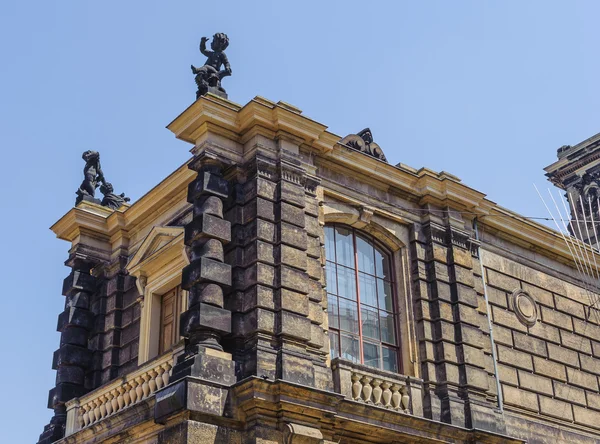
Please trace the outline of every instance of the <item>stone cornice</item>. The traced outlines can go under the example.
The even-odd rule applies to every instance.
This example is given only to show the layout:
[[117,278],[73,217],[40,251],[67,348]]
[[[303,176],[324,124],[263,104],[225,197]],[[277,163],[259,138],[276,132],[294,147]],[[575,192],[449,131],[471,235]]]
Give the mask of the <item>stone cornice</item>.
[[[486,198],[485,194],[465,185],[457,177],[445,172],[436,172],[426,168],[416,169],[401,164],[394,166],[340,144],[340,137],[327,131],[327,127],[301,114],[301,110],[283,102],[276,103],[257,96],[244,107],[210,94],[196,101],[167,126],[179,139],[195,144],[194,151],[213,150],[237,163],[245,157],[244,149],[253,150],[252,146],[245,147],[241,144],[252,134],[291,140],[312,156],[317,167],[325,167],[345,176],[352,176],[377,188],[403,195],[413,204],[446,207],[470,213],[464,216],[468,220],[477,216],[483,225],[496,232],[499,236],[551,257],[557,256],[569,264],[573,260],[560,233],[501,207]],[[131,242],[133,248],[147,235],[151,226],[162,223],[161,215],[173,212],[174,206],[186,205],[185,198],[188,183],[194,179],[194,172],[189,170],[186,162],[131,206],[114,211],[85,202],[72,209],[51,227],[59,238],[74,242],[83,230],[114,243],[121,238]],[[388,205],[374,210],[385,218],[385,213],[394,213],[406,218],[406,212],[396,212]],[[579,145],[589,144],[597,139],[591,138]],[[218,137],[206,138],[209,133]],[[227,145],[224,149],[219,143]],[[600,134],[595,137],[600,141]]]

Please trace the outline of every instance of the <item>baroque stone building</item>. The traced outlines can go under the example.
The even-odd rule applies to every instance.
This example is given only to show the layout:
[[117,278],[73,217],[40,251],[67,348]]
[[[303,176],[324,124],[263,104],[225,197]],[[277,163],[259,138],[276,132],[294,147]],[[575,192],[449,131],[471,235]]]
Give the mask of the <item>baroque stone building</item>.
[[[65,308],[57,323],[62,338],[52,364],[58,375],[48,401],[55,414],[40,437],[40,443],[285,443],[597,443],[600,439],[600,316],[589,299],[598,297],[582,285],[571,254],[559,233],[495,204],[451,174],[389,164],[368,129],[341,139],[291,105],[258,97],[242,106],[211,93],[198,99],[168,126],[177,138],[192,145],[191,158],[136,202],[114,210],[83,200],[52,226],[53,233],[71,244],[66,265],[72,270],[64,282]],[[549,171],[559,171],[566,163],[563,156]],[[594,258],[599,253],[581,243]]]

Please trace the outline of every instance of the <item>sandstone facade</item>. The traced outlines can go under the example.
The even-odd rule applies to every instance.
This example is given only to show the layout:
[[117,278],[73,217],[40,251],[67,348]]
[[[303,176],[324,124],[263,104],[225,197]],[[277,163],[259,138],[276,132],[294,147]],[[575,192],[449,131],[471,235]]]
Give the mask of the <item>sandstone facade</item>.
[[[40,443],[128,442],[171,443],[453,443],[466,442],[497,443],[592,443],[600,441],[600,313],[590,305],[597,296],[583,287],[569,250],[558,233],[496,205],[452,175],[391,164],[341,143],[341,139],[291,105],[257,97],[243,107],[211,94],[196,101],[168,126],[178,139],[192,144],[192,158],[135,203],[114,211],[83,201],[51,227],[58,237],[72,243],[68,265],[72,270],[64,285],[65,310],[58,318],[62,341],[54,359],[58,379],[48,401],[55,415],[40,437]],[[331,354],[330,311],[325,268],[332,259],[326,247],[325,226],[349,227],[389,253],[399,369],[395,373]],[[161,296],[178,285],[182,288],[181,340],[168,351],[160,354]]]

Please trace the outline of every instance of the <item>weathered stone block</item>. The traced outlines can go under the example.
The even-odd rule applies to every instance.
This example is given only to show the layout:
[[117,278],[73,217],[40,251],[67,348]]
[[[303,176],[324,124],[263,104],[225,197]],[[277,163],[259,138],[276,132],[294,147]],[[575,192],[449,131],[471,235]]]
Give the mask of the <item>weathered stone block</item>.
[[580,358],[581,369],[587,372],[597,374],[595,375],[600,375],[600,359],[589,356],[582,354],[578,357]]
[[564,365],[560,363],[556,362],[550,361],[546,359],[535,356],[533,357],[534,363],[534,368],[536,373],[550,377],[559,380],[566,381],[566,370]]
[[591,410],[586,409],[578,406],[573,406],[574,421],[577,423],[596,428],[598,428],[598,412]]
[[68,327],[78,327],[90,330],[92,329],[94,321],[94,314],[87,309],[74,307],[68,307],[58,316],[57,331],[62,332]]
[[573,416],[572,409],[571,405],[563,401],[558,400],[549,398],[544,396],[539,397],[540,408],[540,412],[546,415],[562,419],[569,421],[573,421]]
[[301,250],[281,243],[275,251],[275,255],[276,263],[279,263],[291,266],[299,269],[303,271],[307,271],[307,258],[305,250]]
[[501,289],[511,294],[514,290],[521,288],[518,280],[512,277],[487,268],[486,271],[487,277],[487,281],[488,285]]
[[285,202],[280,202],[277,206],[277,210],[278,216],[277,220],[282,221],[304,228],[305,224],[305,214],[303,209]]
[[194,331],[199,329],[216,331],[222,334],[227,334],[231,332],[231,312],[221,308],[201,303],[193,307],[190,307],[187,311],[181,314],[180,332],[182,336],[188,337]]
[[502,384],[503,397],[504,401],[507,405],[511,405],[530,410],[535,411],[539,411],[538,398],[535,393],[530,392],[517,388],[508,385]]
[[532,357],[528,354],[511,349],[502,345],[498,345],[498,360],[503,363],[508,364],[520,368],[532,371],[533,369],[533,364]]
[[84,395],[87,391],[83,386],[66,383],[63,383],[58,385],[54,388],[49,391],[48,408],[53,409],[62,404],[74,398]]
[[89,331],[86,329],[72,326],[66,329],[62,332],[61,339],[61,343],[65,344],[69,344],[83,346],[87,346]]
[[231,225],[229,221],[220,218],[209,214],[202,214],[195,217],[190,223],[185,226],[185,244],[190,246],[194,242],[206,238],[214,238],[219,240],[224,243],[231,241]]
[[279,282],[277,282],[277,285],[291,290],[296,292],[305,294],[309,293],[309,289],[308,282],[311,280],[305,272],[294,269],[285,265],[281,265],[279,268],[278,279],[279,277]]
[[527,328],[530,335],[538,337],[550,342],[560,343],[560,338],[559,329],[555,327],[545,324],[538,322],[532,327]]
[[539,393],[545,394],[551,396],[553,395],[553,388],[551,379],[540,376],[530,373],[526,371],[518,370],[519,380],[519,384],[522,388]]
[[515,331],[513,332],[514,342],[514,346],[518,349],[524,351],[529,352],[538,356],[547,357],[546,342],[540,339],[520,333]]
[[213,284],[202,284],[193,287],[189,290],[188,297],[188,307],[192,307],[202,302],[211,305],[223,308],[224,303],[223,290],[219,285]]
[[308,249],[308,243],[306,231],[300,228],[284,222],[281,222],[278,228],[279,240],[281,243],[286,244],[304,251]]
[[275,306],[278,310],[281,309],[296,313],[305,316],[309,314],[309,300],[305,294],[299,293],[283,288],[276,292],[276,304]]
[[[85,292],[81,291],[74,291],[69,293],[66,297],[65,304],[66,307],[80,308],[87,309],[90,307],[90,293]],[[116,298],[114,297],[110,300],[115,300]]]
[[584,406],[586,405],[586,392],[583,390],[570,385],[569,385],[556,381],[553,382],[554,390],[554,395],[555,397],[566,401],[572,403],[580,404]]
[[556,309],[569,315],[577,317],[585,320],[584,304],[579,303],[562,296],[556,295],[554,296]]
[[561,344],[564,346],[587,354],[591,354],[591,345],[590,340],[585,337],[577,335],[567,332],[563,330],[560,330]]
[[57,371],[56,380],[56,384],[69,383],[83,386],[85,377],[85,371],[81,367],[64,365],[59,367]]
[[280,200],[297,206],[304,209],[305,203],[305,196],[304,187],[300,185],[282,180],[279,184],[279,196],[278,196]]
[[66,296],[75,291],[84,291],[90,293],[95,291],[96,287],[96,278],[87,273],[73,270],[69,275],[63,282],[62,294]]
[[233,318],[233,331],[236,337],[247,336],[257,332],[261,332],[269,334],[275,334],[276,330],[275,321],[275,313],[261,308],[257,308],[247,313],[241,314],[235,314]]
[[505,310],[501,308],[496,306],[492,306],[492,318],[494,323],[502,325],[511,329],[516,330],[523,332],[527,332],[527,327],[519,321],[515,314],[511,311]]
[[86,348],[70,344],[63,344],[59,349],[54,352],[52,368],[56,370],[61,366],[66,365],[78,366],[84,368],[89,368],[92,361],[92,352]]
[[599,388],[598,384],[598,380],[596,376],[591,374],[567,367],[567,378],[569,383],[583,388],[588,389],[594,392],[598,392]]
[[192,203],[197,199],[198,199],[205,195],[213,195],[224,199],[228,197],[229,193],[229,184],[222,176],[208,171],[201,172],[198,173],[197,178],[188,185],[188,202]]
[[499,379],[504,383],[514,385],[518,385],[518,380],[517,371],[515,368],[502,364],[498,364]]
[[183,269],[182,280],[182,288],[189,290],[194,284],[209,282],[207,283],[213,282],[229,286],[231,286],[231,266],[208,258],[202,258],[190,264]]
[[547,344],[548,350],[548,355],[551,360],[571,366],[575,367],[579,367],[578,353],[574,351],[567,349],[557,345],[551,344]]
[[571,331],[573,331],[573,325],[571,316],[560,312],[556,310],[551,309],[541,306],[540,309],[541,316],[544,323],[549,324]]
[[281,335],[307,341],[310,339],[311,330],[310,329],[310,320],[304,316],[284,311],[280,312],[280,319],[277,333]]

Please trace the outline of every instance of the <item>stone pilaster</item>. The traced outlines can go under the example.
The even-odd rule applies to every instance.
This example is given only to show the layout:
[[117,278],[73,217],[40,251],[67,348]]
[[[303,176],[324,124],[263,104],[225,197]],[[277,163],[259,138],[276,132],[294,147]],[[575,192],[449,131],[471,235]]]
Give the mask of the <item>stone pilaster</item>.
[[61,333],[60,348],[54,353],[53,362],[53,369],[57,370],[56,385],[49,393],[48,407],[54,410],[53,417],[40,436],[39,443],[51,443],[63,437],[66,423],[66,413],[65,402],[86,393],[89,389],[86,385],[86,379],[92,366],[92,353],[88,346],[88,340],[94,325],[94,316],[90,306],[92,297],[97,287],[96,279],[90,272],[95,263],[85,256],[73,253],[67,263],[72,269],[70,275],[64,280],[63,289],[63,294],[66,298],[64,311],[59,315],[57,329]]
[[318,220],[319,208],[316,193],[318,182],[298,155],[282,149],[275,151],[258,149],[248,162],[238,168],[234,196],[225,216],[232,222],[233,240],[227,252],[227,261],[233,265],[233,289],[229,301],[234,312],[232,337],[235,362],[239,362],[238,377],[257,376],[273,380],[279,379],[321,388],[330,388],[332,379],[326,364],[328,349],[326,333],[323,326],[325,318],[324,308],[323,271],[321,260],[321,246],[323,242],[323,231]]
[[226,353],[206,353],[206,348],[222,352],[222,337],[231,333],[231,312],[224,308],[224,290],[231,285],[231,266],[224,262],[224,247],[231,239],[231,224],[223,218],[223,200],[229,197],[229,185],[222,175],[223,164],[216,158],[204,153],[194,158],[189,167],[198,172],[196,179],[190,183],[188,190],[188,200],[193,206],[193,218],[185,227],[185,243],[187,247],[190,264],[184,268],[182,278],[182,287],[188,291],[188,309],[181,316],[180,330],[186,341],[186,351],[178,360],[173,370],[173,381],[187,376],[206,377],[226,385],[235,382],[233,362]]
[[412,268],[411,272],[414,289],[416,315],[422,374],[426,389],[424,404],[425,415],[431,418],[463,427],[484,429],[503,432],[504,425],[496,409],[495,385],[489,383],[493,376],[489,357],[485,351],[491,349],[486,317],[478,309],[480,305],[479,297],[475,288],[477,277],[473,268],[474,241],[464,229],[464,222],[450,216],[442,218],[431,217],[421,226],[415,227],[411,244]]

